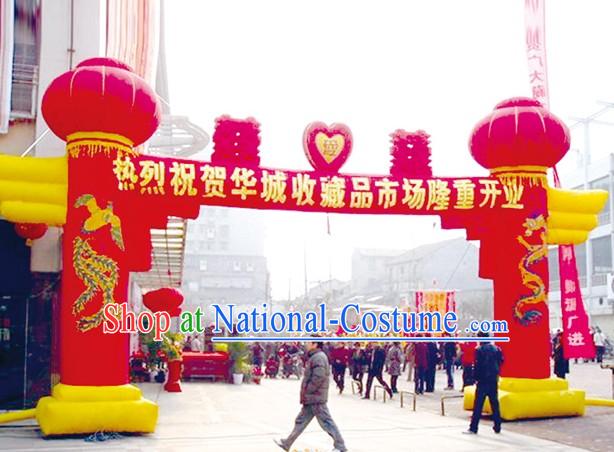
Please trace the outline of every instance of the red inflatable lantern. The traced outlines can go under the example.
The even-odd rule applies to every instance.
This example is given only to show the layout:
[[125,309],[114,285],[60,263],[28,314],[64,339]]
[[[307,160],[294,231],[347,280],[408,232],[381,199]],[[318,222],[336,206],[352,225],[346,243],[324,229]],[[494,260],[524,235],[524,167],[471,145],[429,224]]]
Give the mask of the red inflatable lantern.
[[520,168],[538,173],[545,173],[547,168],[552,167],[561,160],[569,148],[570,142],[569,130],[561,120],[547,110],[536,100],[528,98],[516,97],[497,104],[493,112],[479,122],[474,129],[470,141],[471,154],[479,164],[490,170],[492,174],[508,171],[510,167]]
[[144,80],[134,74],[129,67],[120,61],[108,58],[94,58],[82,61],[74,70],[64,73],[52,82],[43,96],[42,105],[42,112],[51,130],[63,140],[75,144],[82,140],[80,136],[89,132],[106,133],[114,135],[106,138],[111,141],[119,137],[120,141],[129,140],[131,146],[136,146],[147,140],[157,129],[161,115],[161,108],[155,93]]
[[155,313],[156,312],[164,311],[168,312],[171,317],[176,317],[180,315],[181,311],[180,305],[183,303],[184,299],[183,295],[179,290],[172,288],[162,288],[146,293],[143,297],[143,304],[150,310]]
[[26,245],[31,246],[33,240],[39,239],[46,233],[48,229],[47,225],[43,224],[31,223],[17,223],[14,228],[16,233],[22,238],[26,239]]

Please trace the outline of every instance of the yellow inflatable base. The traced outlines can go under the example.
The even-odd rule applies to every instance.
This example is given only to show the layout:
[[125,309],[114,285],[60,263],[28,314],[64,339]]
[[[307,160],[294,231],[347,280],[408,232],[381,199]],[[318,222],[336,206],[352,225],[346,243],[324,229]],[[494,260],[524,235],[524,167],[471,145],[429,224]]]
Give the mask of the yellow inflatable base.
[[98,431],[119,432],[152,433],[155,429],[158,415],[158,405],[142,397],[140,389],[131,385],[97,387],[75,386],[65,385],[60,383],[53,388],[51,396],[40,398],[36,408],[36,417],[42,432],[44,436],[93,433]]
[[[585,391],[569,389],[567,381],[559,378],[537,379],[507,378],[501,377],[499,383],[499,389],[498,393],[501,415],[502,419],[507,421],[520,419],[577,416],[584,415],[585,407]],[[475,397],[475,386],[465,387],[464,394],[464,410],[472,410]],[[487,398],[482,409],[484,414],[493,414]]]

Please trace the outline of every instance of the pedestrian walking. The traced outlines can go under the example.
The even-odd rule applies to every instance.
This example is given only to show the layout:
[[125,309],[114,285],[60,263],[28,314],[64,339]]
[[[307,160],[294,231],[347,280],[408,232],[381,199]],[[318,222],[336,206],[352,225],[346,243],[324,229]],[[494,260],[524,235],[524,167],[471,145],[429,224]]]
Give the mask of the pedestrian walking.
[[349,363],[349,351],[342,342],[336,344],[337,346],[330,351],[330,355],[332,363],[332,368],[333,378],[339,391],[339,394],[343,393],[344,387],[345,374],[347,367]]
[[593,341],[595,345],[596,355],[596,359],[598,363],[603,363],[603,358],[605,351],[605,347],[606,339],[604,333],[600,329],[596,327],[593,336]]
[[434,392],[435,385],[436,369],[438,364],[440,360],[440,356],[437,344],[434,342],[429,342],[426,344],[427,348],[427,365],[425,375],[425,379],[426,387],[425,392]]
[[306,364],[304,376],[301,384],[300,401],[302,408],[296,419],[294,428],[290,435],[284,439],[275,440],[276,444],[285,451],[289,451],[292,445],[315,416],[322,429],[328,433],[334,440],[334,451],[343,452],[347,451],[344,441],[338,428],[331,415],[327,406],[330,375],[330,367],[328,359],[322,348],[323,342],[310,342],[308,346],[308,360]]
[[554,371],[555,375],[559,378],[565,379],[565,375],[569,372],[569,360],[564,357],[563,340],[562,332],[558,332],[554,340],[553,351]]
[[465,342],[460,345],[462,355],[461,356],[461,360],[463,371],[462,377],[463,379],[463,384],[462,389],[475,383],[474,378],[474,373],[475,355],[477,343],[473,342]]
[[378,380],[392,399],[393,394],[392,391],[388,385],[383,379],[383,371],[386,359],[386,354],[381,345],[376,343],[373,350],[369,366],[367,384],[366,390],[363,399],[370,399],[370,392],[374,378]]
[[[503,356],[500,348],[489,342],[484,342],[476,349],[475,360],[475,369],[474,376],[477,383],[472,416],[469,429],[463,433],[477,434],[483,406],[486,397],[488,397],[492,411],[492,415],[494,423],[493,429],[496,433],[500,433],[501,429],[501,421],[498,397],[498,380],[500,371],[500,367],[503,361]],[[477,337],[489,337],[488,333],[479,332]]]
[[352,351],[352,355],[350,361],[350,370],[353,380],[357,382],[358,386],[359,393],[362,397],[363,389],[363,384],[364,368],[369,364],[366,360],[365,351],[361,347],[359,342],[356,342]]
[[403,371],[407,370],[407,382],[414,380],[415,354],[415,343],[411,342],[408,342],[405,347],[404,353],[405,355],[405,359]]
[[[415,394],[423,394],[424,392],[426,381],[426,371],[428,364],[427,351],[427,344],[423,342],[417,342],[415,345]],[[419,334],[418,337],[422,337]]]
[[401,363],[403,358],[403,354],[399,342],[394,342],[392,346],[387,352],[386,363],[387,372],[391,375],[391,382],[390,386],[393,393],[398,393],[397,384],[398,377],[401,373]]
[[[456,348],[457,347],[455,342],[445,342],[443,346],[443,353],[445,368],[447,376],[447,385],[446,390],[454,390],[454,364],[456,357],[457,353]],[[449,334],[447,337],[451,337]]]

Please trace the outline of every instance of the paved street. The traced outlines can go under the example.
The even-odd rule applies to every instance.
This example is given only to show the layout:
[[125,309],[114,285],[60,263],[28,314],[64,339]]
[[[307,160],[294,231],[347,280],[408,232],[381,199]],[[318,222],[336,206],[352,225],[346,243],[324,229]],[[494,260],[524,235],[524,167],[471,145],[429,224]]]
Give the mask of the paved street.
[[[160,403],[161,413],[157,432],[153,435],[137,436],[125,436],[100,443],[85,442],[83,438],[43,440],[35,427],[0,428],[0,450],[52,450],[161,451],[278,451],[272,439],[289,433],[298,409],[298,380],[266,380],[259,386],[254,384],[235,386],[221,383],[195,382],[184,383],[184,392],[180,394],[164,393],[157,384],[143,384],[143,390],[147,397]],[[466,451],[505,451],[530,450],[551,451],[586,450],[569,446],[575,443],[591,450],[613,450],[611,428],[614,417],[614,410],[589,411],[588,416],[581,418],[505,423],[502,435],[493,434],[489,419],[483,419],[479,436],[468,436],[460,434],[468,426],[468,413],[460,410],[460,399],[451,400],[446,407],[447,415],[443,418],[439,413],[440,396],[448,391],[438,391],[434,394],[419,397],[417,413],[406,407],[401,409],[398,402],[364,401],[348,389],[340,397],[331,386],[330,409],[343,433],[350,450],[363,452],[379,450],[402,451],[436,451],[443,450]],[[295,445],[295,451],[327,451],[332,449],[332,442],[314,421]],[[584,364],[572,369],[576,380],[591,377],[597,390],[601,392],[596,365]],[[596,434],[586,435],[586,431],[602,432],[602,442]],[[441,386],[444,380],[444,373],[438,372],[438,381]],[[607,378],[602,390],[609,389],[609,374]]]

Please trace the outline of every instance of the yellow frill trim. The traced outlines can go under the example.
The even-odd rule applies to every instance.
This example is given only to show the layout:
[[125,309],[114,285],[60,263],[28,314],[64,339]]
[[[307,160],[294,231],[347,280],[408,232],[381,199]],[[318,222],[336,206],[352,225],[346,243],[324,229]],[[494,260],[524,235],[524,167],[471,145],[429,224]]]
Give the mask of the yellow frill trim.
[[120,135],[116,134],[101,132],[78,132],[67,136],[67,155],[72,158],[77,158],[81,156],[85,156],[92,157],[96,154],[103,152],[108,156],[124,155],[137,156],[138,152],[133,147],[132,141]]

